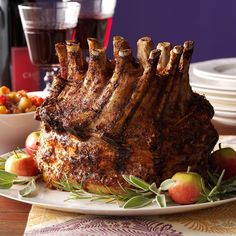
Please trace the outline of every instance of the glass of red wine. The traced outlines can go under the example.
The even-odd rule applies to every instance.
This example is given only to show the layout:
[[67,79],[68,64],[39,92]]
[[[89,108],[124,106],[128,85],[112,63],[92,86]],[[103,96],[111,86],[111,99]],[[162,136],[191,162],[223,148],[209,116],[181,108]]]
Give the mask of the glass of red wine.
[[[59,63],[56,55],[55,48],[55,44],[59,42],[64,42],[67,40],[74,40],[80,9],[80,4],[77,2],[54,2],[40,2],[23,4],[18,6],[28,48],[31,61],[33,64],[38,66],[43,69],[47,70],[46,76],[43,78],[47,85],[49,85],[54,75],[54,71],[56,71]],[[46,85],[46,89],[48,88]]]
[[[95,38],[103,44],[104,48],[107,48],[109,40],[112,23],[112,18],[114,14],[116,4],[116,0],[77,0],[75,1],[81,4],[81,8],[77,26],[75,40],[80,43],[80,45],[83,50],[86,56],[88,52],[88,47],[87,38]],[[70,2],[69,0],[64,0],[64,2]]]

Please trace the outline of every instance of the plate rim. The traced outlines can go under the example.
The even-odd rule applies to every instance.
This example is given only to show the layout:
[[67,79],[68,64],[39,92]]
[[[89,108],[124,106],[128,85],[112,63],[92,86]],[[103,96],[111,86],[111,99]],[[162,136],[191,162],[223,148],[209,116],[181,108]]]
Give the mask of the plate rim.
[[[54,204],[45,202],[41,203],[40,202],[32,201],[33,197],[15,197],[2,192],[2,189],[0,189],[0,196],[2,196],[14,200],[25,203],[34,205],[40,207],[44,207],[48,209],[52,209],[67,212],[86,214],[97,215],[116,215],[125,216],[144,215],[148,216],[149,215],[157,215],[181,213],[203,209],[205,209],[236,201],[236,196],[234,197],[221,200],[213,202],[209,202],[196,204],[182,205],[175,205],[164,208],[160,208],[153,205],[141,208],[130,209],[126,209],[118,207],[118,205],[116,209],[98,208],[100,209],[93,208],[95,209],[83,207],[79,208],[74,208],[76,200],[75,202],[67,207],[63,205],[60,206],[60,203]],[[86,206],[89,200],[78,200]],[[55,191],[59,194],[65,193],[58,190],[50,190]],[[98,205],[102,204],[106,204],[108,203],[96,202]],[[70,204],[69,202],[66,203]]]
[[[221,58],[209,60],[201,61],[202,62],[193,63],[193,72],[197,75],[202,77],[203,78],[212,80],[216,80],[220,78],[224,81],[236,82],[236,75],[232,75],[224,74],[213,70],[218,66],[221,66],[227,63],[235,63],[236,65],[236,58],[230,57],[232,58]],[[207,67],[208,65],[208,71],[207,69],[203,67]],[[202,66],[203,68],[203,69],[201,68]]]

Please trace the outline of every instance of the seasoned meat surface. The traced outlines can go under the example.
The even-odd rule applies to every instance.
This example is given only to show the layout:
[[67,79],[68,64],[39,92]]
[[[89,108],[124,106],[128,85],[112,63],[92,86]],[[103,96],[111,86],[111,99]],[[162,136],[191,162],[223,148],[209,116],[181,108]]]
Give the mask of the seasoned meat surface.
[[41,120],[41,133],[40,144],[36,159],[48,186],[53,187],[55,182],[64,178],[81,183],[86,190],[96,192],[100,191],[107,192],[107,186],[114,191],[119,191],[120,184],[127,186],[121,175],[134,175],[150,182],[158,182],[170,177],[178,171],[185,171],[189,165],[194,170],[205,176],[207,172],[207,159],[218,139],[218,135],[211,122],[214,112],[213,108],[205,98],[193,92],[190,86],[188,73],[193,47],[193,41],[186,41],[183,46],[171,47],[170,43],[159,43],[156,49],[153,49],[153,41],[148,37],[140,38],[137,43],[137,62],[134,57],[127,41],[118,35],[113,38],[114,52],[114,59],[110,61],[106,58],[105,51],[95,39],[88,39],[90,57],[88,63],[83,59],[79,44],[72,42],[56,44],[56,48],[61,68],[60,73],[54,81],[50,95],[39,109],[37,115],[37,119]]

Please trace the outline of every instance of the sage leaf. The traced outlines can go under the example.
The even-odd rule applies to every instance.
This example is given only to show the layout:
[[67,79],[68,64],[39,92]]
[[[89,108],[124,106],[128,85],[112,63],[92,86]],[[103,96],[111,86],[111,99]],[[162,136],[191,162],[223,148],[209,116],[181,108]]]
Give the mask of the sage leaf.
[[165,180],[161,183],[160,188],[162,191],[166,191],[172,186],[176,183],[176,181],[172,179],[167,179]]
[[157,205],[161,208],[165,208],[166,206],[166,202],[165,195],[163,194],[157,194],[155,198]]
[[131,181],[130,180],[128,175],[122,175],[122,176],[126,182],[127,182],[131,185],[133,185]]
[[4,189],[8,189],[11,188],[14,183],[14,181],[17,177],[17,175],[7,172],[3,170],[0,170],[0,188]]
[[35,193],[36,187],[35,179],[33,177],[29,183],[28,181],[28,184],[24,187],[26,188],[24,188],[19,191],[20,196],[25,197],[31,195],[34,191]]
[[133,197],[124,203],[123,207],[124,209],[131,208],[139,208],[149,205],[152,201],[152,199],[142,196],[136,196],[134,197]]
[[149,190],[155,194],[158,194],[159,193],[159,189],[157,188],[156,183],[152,183],[149,187]]
[[145,191],[149,190],[150,184],[149,184],[143,180],[135,176],[131,175],[130,174],[129,179],[132,184],[132,185]]

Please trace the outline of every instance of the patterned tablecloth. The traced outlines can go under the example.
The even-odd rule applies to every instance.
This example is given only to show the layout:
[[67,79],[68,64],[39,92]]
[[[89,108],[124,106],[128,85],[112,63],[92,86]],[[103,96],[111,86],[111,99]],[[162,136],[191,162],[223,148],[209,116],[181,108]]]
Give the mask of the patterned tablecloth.
[[156,235],[165,236],[193,236],[236,235],[236,201],[220,206],[196,211],[188,213],[160,216],[136,217],[125,217],[99,216],[83,215],[63,212],[46,209],[33,206],[32,210],[31,210],[25,232],[25,236],[39,236],[43,235],[58,236],[83,236],[87,235],[90,236],[94,235],[99,236],[103,235],[130,236]]

